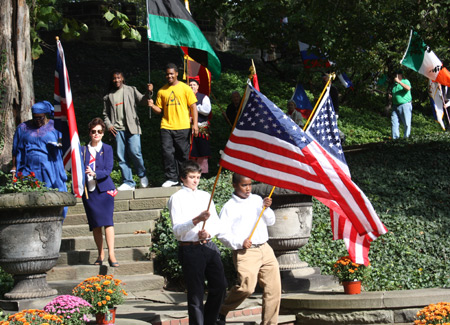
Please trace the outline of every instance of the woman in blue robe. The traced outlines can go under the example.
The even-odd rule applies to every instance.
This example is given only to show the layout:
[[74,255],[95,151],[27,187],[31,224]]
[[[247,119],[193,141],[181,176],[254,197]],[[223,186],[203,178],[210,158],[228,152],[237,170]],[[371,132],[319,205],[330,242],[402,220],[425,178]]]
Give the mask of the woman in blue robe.
[[33,172],[38,180],[44,182],[46,187],[57,189],[60,191],[67,192],[66,182],[67,178],[64,168],[62,156],[61,143],[62,133],[54,128],[54,121],[48,117],[53,116],[54,108],[48,101],[43,101],[32,106],[32,119],[20,124],[17,128],[14,134],[12,156],[13,166],[11,171],[14,177],[16,172],[20,172],[25,176]]
[[[26,176],[33,172],[38,180],[45,183],[46,187],[58,189],[61,192],[67,192],[66,182],[67,177],[62,158],[61,141],[62,133],[55,129],[54,121],[48,117],[53,115],[54,109],[53,105],[46,101],[35,103],[31,109],[33,119],[20,124],[17,128],[14,134],[12,157],[13,166],[11,170],[14,177],[19,172]],[[63,215],[65,216],[67,212],[67,207],[65,207]]]

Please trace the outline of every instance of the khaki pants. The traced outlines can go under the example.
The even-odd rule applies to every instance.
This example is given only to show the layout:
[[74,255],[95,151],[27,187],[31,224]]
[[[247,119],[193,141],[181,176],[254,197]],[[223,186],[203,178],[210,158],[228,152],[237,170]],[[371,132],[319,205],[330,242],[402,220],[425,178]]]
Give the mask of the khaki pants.
[[281,284],[279,266],[273,251],[269,245],[266,243],[256,248],[244,249],[233,251],[233,258],[234,264],[238,273],[238,280],[240,284],[233,287],[230,291],[221,309],[220,313],[224,315],[238,307],[242,302],[254,292],[257,282],[263,289],[262,324],[267,325],[274,325],[278,324],[278,315],[280,306],[281,292]]

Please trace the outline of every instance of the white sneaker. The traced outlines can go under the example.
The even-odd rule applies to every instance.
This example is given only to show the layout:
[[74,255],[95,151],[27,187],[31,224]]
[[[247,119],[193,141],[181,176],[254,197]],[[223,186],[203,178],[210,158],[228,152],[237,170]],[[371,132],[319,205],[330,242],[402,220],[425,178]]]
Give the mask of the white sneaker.
[[145,175],[144,177],[140,178],[140,185],[143,189],[144,188],[148,187],[149,183],[148,179]]
[[125,191],[129,190],[134,191],[135,189],[135,187],[133,187],[125,183],[123,183],[118,189],[118,191]]
[[162,187],[171,187],[179,184],[178,183],[178,182],[173,181],[169,180],[168,180],[162,184]]

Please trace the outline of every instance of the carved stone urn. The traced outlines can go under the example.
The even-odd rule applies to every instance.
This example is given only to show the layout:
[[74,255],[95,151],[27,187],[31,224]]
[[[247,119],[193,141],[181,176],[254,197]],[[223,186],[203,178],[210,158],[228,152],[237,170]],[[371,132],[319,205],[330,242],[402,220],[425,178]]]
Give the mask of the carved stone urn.
[[[278,188],[276,188],[272,196],[273,201],[271,208],[275,211],[276,221],[273,226],[268,227],[269,237],[269,244],[273,249],[279,263],[280,271],[291,270],[307,266],[307,263],[300,260],[298,256],[298,249],[307,244],[311,232],[312,224],[312,197],[308,195],[304,195],[294,191]],[[266,198],[270,193],[272,186],[265,184],[254,184],[252,192]]]
[[56,264],[59,254],[62,232],[63,210],[64,206],[71,206],[76,204],[76,200],[72,193],[54,191],[49,192],[35,192],[0,194],[0,265],[5,271],[14,275],[15,286],[10,292],[5,294],[5,298],[11,300],[30,299],[46,297],[57,294],[56,290],[49,287],[46,280],[46,272],[52,269]]

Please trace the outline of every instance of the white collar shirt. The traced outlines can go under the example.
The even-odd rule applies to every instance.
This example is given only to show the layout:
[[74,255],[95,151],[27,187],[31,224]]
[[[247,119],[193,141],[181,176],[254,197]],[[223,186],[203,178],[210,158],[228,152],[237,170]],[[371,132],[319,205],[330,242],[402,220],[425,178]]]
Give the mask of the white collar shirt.
[[[178,241],[185,241],[187,242],[199,240],[198,233],[203,228],[203,221],[194,226],[192,219],[198,216],[202,212],[206,210],[208,206],[210,198],[210,194],[204,191],[198,189],[194,190],[184,186],[180,190],[171,196],[168,202],[168,206],[172,223],[173,231],[175,236]],[[221,227],[220,224],[221,223],[215,208],[214,202],[211,202],[210,209],[209,207],[210,217],[206,222],[205,229],[213,238],[216,235]]]
[[[220,214],[220,218],[222,223],[222,229],[217,236],[220,241],[226,246],[232,248],[233,250],[242,249],[244,240],[249,237],[261,213],[263,206],[263,199],[259,196],[251,193],[248,198],[244,199],[239,197],[233,193],[232,197],[223,207]],[[256,245],[262,244],[268,241],[268,233],[267,226],[272,226],[275,222],[275,215],[272,209],[266,208],[251,239],[252,243]]]

